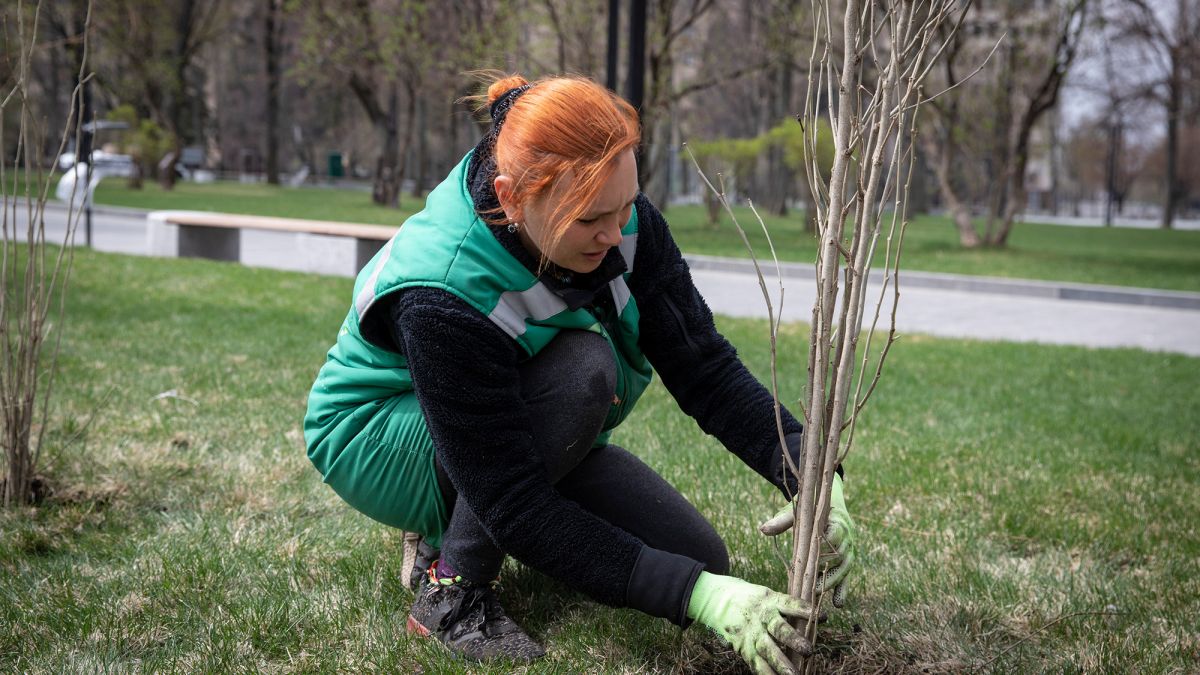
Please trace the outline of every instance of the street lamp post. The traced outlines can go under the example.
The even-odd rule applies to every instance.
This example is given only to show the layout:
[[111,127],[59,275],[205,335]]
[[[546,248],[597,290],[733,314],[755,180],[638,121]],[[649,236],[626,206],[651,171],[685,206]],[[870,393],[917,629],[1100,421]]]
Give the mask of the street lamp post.
[[609,90],[616,91],[618,87],[618,58],[620,11],[620,0],[609,0],[608,7],[608,28],[606,62],[606,85]]

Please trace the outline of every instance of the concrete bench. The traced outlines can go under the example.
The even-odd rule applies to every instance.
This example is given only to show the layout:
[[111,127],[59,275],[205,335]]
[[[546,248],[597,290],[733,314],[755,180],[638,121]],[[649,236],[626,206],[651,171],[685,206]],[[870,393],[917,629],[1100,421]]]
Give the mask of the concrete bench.
[[[311,264],[301,266],[309,271],[353,274],[363,267],[397,231],[396,227],[312,220],[191,211],[156,211],[148,214],[147,241],[149,254],[170,257],[194,257],[237,262],[242,262],[242,230],[256,230],[296,234],[295,247]],[[331,240],[354,239],[354,270],[330,269],[328,264],[322,264],[323,259],[331,257]]]

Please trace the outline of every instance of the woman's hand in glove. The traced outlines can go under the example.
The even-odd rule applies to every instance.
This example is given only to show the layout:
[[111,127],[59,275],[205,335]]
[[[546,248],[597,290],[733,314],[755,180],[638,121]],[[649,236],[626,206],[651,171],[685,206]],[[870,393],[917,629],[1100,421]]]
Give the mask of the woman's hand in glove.
[[797,672],[780,647],[788,647],[807,655],[811,650],[810,643],[789,623],[788,618],[809,618],[812,611],[808,604],[798,599],[737,578],[701,572],[694,586],[687,611],[688,617],[708,626],[730,643],[758,675],[792,675]]
[[[818,564],[823,573],[818,581],[816,590],[819,595],[829,589],[833,588],[833,603],[835,607],[843,607],[845,596],[845,582],[855,560],[855,525],[846,508],[840,475],[834,474],[830,498],[830,509],[827,528],[821,543],[821,551]],[[789,505],[759,527],[764,535],[775,536],[790,529],[794,523],[794,507]]]

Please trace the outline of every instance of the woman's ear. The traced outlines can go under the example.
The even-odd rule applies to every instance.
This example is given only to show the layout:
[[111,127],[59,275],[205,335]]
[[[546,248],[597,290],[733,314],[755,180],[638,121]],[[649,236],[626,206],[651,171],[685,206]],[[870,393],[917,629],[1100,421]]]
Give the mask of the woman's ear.
[[513,195],[515,183],[511,177],[503,174],[497,174],[494,179],[493,186],[498,200],[505,213],[506,218],[512,222],[520,222],[522,215],[522,209],[514,202]]

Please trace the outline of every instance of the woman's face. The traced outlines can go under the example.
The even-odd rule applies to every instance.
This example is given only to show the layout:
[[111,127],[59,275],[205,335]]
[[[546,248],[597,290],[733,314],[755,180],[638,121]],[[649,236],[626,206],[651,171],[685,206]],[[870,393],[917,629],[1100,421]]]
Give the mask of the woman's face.
[[[621,154],[614,160],[616,166],[595,197],[579,219],[568,224],[558,244],[546,253],[546,257],[558,267],[581,273],[591,272],[597,268],[611,247],[618,245],[622,241],[621,229],[630,218],[633,202],[638,192],[637,171],[633,150]],[[507,197],[511,195],[512,181],[509,176],[499,175],[494,179],[497,195],[509,219],[520,223],[518,233],[525,247],[535,256],[539,256],[550,231],[550,219],[555,212],[561,213],[564,199],[568,198],[570,190],[570,176],[565,176],[554,189],[531,201],[522,208],[509,206]]]

